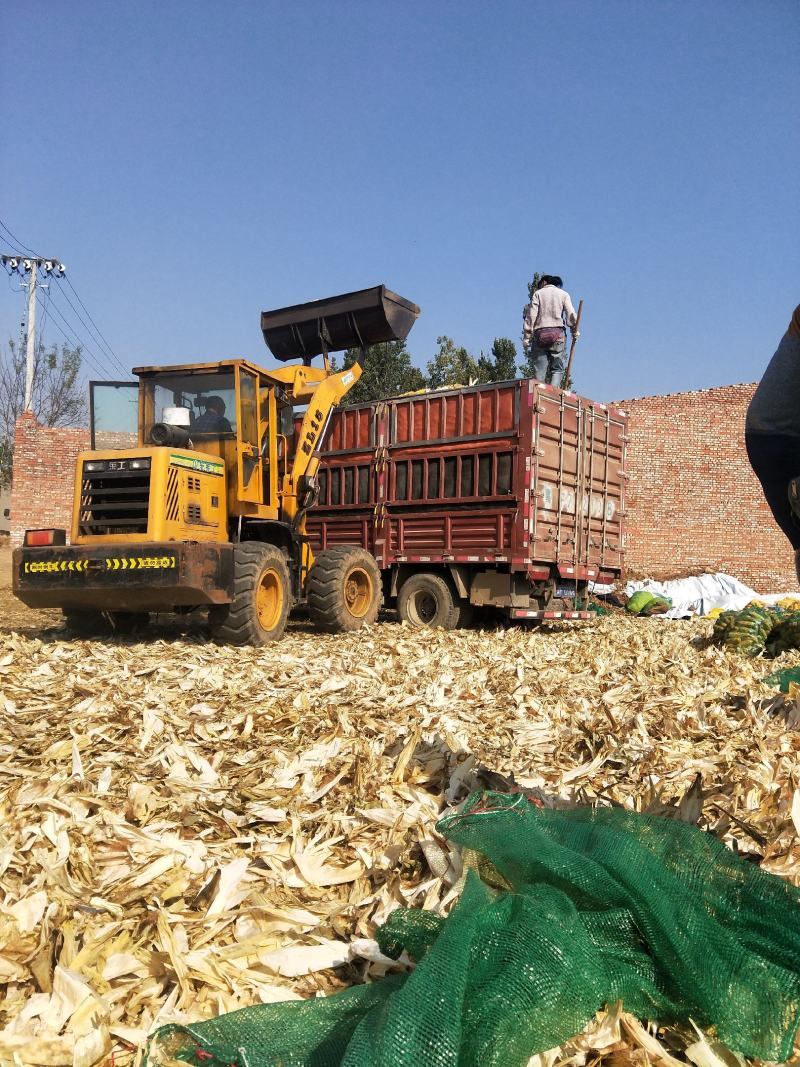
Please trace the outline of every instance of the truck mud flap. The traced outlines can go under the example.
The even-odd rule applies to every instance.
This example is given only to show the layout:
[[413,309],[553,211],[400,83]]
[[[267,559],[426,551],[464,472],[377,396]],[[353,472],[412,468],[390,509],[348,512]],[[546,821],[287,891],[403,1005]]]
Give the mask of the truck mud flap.
[[229,544],[204,543],[194,544],[167,542],[142,544],[74,546],[16,549],[13,554],[12,571],[13,592],[24,603],[33,608],[94,608],[102,610],[133,611],[139,610],[166,611],[179,607],[230,603],[233,584],[233,546]]

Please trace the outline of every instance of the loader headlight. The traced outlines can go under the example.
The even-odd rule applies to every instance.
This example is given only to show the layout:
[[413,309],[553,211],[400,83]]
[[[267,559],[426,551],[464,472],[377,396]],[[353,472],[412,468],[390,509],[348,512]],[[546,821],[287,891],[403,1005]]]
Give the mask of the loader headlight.
[[141,458],[135,458],[130,460],[130,468],[137,470],[149,470],[151,465],[151,459],[148,457],[143,457]]
[[84,470],[88,472],[97,472],[107,470],[107,461],[88,461],[84,463]]

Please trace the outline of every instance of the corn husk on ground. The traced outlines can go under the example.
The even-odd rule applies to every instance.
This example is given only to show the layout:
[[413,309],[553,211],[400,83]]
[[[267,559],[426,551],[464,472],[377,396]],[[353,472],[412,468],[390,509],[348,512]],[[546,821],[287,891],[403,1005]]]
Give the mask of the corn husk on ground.
[[[375,925],[400,903],[447,910],[458,895],[463,861],[433,833],[435,819],[473,789],[510,775],[551,802],[616,803],[677,816],[696,818],[765,868],[800,884],[799,708],[760,681],[770,670],[800,662],[796,651],[767,664],[708,645],[711,622],[671,623],[614,616],[577,629],[418,632],[387,621],[364,633],[332,637],[295,625],[282,643],[265,650],[219,648],[202,637],[157,630],[143,640],[82,642],[56,631],[8,630],[0,639],[0,1063],[59,1064],[132,1063],[151,1029],[170,1021],[189,1021],[259,1002],[330,992],[395,965],[381,957],[372,938]],[[562,1049],[535,1058],[538,1067],[569,1063],[732,1062],[729,1053],[698,1032],[648,1030],[616,1005]]]

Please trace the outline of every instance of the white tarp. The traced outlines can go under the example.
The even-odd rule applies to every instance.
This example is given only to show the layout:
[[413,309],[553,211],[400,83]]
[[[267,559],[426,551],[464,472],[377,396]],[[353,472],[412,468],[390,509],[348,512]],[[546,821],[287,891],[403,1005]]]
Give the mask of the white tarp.
[[664,615],[658,617],[675,619],[707,614],[716,607],[725,610],[741,610],[754,599],[771,605],[786,596],[797,596],[797,593],[780,593],[761,595],[731,576],[722,573],[708,574],[663,582],[651,580],[627,582],[624,592],[627,597],[642,589],[667,598],[672,602],[673,608]]

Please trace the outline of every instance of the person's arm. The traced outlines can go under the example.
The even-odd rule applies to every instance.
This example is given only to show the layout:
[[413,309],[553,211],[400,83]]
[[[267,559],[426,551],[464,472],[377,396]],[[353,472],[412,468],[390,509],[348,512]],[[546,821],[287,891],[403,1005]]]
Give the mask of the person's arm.
[[531,342],[534,328],[538,317],[539,305],[538,294],[534,294],[529,305],[525,308],[523,335],[523,347],[528,348]]
[[574,333],[577,317],[576,313],[572,304],[571,299],[568,293],[564,290],[564,312],[566,316],[566,320],[567,324]]

